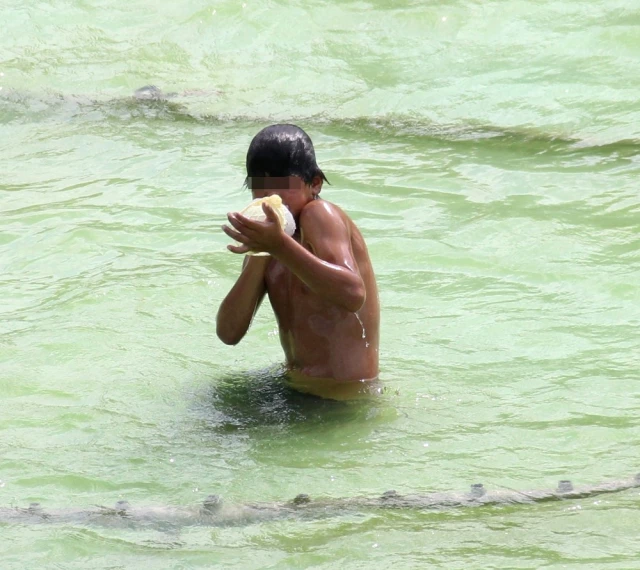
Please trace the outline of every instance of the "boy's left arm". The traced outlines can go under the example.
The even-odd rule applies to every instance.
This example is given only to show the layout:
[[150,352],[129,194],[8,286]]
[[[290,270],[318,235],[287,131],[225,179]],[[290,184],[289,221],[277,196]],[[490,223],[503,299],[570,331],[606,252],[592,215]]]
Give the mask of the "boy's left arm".
[[286,234],[279,247],[270,253],[287,267],[317,295],[351,312],[356,312],[361,308],[366,298],[366,289],[357,267],[351,245],[351,233],[350,228],[338,209],[328,202],[322,200],[308,204],[300,215],[301,242],[309,247],[309,250]]
[[351,246],[351,235],[350,228],[337,207],[323,200],[310,202],[300,214],[301,241],[307,245],[310,249],[304,247],[280,228],[277,216],[269,205],[263,203],[263,210],[268,218],[264,222],[251,220],[237,213],[228,215],[232,227],[223,226],[225,233],[243,245],[227,247],[233,253],[244,253],[248,251],[263,251],[268,253],[287,267],[318,296],[351,312],[357,312],[362,306],[366,298],[366,289],[357,267]]

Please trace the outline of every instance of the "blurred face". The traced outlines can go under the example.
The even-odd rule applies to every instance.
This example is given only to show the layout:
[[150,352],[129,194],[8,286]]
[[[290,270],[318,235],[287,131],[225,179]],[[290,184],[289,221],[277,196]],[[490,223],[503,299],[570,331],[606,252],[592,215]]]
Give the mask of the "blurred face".
[[319,184],[317,181],[319,177],[315,178],[311,185],[307,185],[299,176],[290,176],[286,177],[249,177],[247,183],[252,192],[253,199],[258,199],[267,197],[276,194],[280,196],[283,202],[289,209],[294,217],[298,216],[306,204],[315,199],[321,188],[321,178]]

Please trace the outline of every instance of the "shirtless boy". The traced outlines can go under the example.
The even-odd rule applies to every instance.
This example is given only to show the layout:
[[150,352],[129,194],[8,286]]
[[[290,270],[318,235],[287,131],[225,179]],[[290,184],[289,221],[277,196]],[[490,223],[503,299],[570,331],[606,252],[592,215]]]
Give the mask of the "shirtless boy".
[[223,226],[223,231],[240,244],[227,246],[232,253],[267,252],[268,256],[245,256],[240,275],[221,305],[217,315],[217,335],[225,344],[235,345],[244,337],[259,306],[267,293],[277,320],[281,344],[285,354],[288,378],[297,389],[323,396],[346,395],[371,384],[378,377],[379,305],[375,276],[364,239],[353,221],[337,206],[319,197],[325,176],[317,165],[312,141],[302,129],[293,125],[272,125],[259,132],[251,142],[246,159],[247,185],[256,199],[278,194],[296,220],[296,232],[291,237],[280,228],[277,215],[268,204],[262,204],[267,220],[262,222],[249,219],[236,212],[227,215],[230,226]]

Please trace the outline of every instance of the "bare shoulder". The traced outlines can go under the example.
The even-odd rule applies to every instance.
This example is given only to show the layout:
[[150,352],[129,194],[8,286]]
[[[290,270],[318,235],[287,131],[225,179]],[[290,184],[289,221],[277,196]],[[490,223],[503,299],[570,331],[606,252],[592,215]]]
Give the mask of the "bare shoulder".
[[325,261],[354,269],[356,265],[353,255],[353,242],[354,228],[353,223],[343,210],[334,204],[323,200],[316,200],[307,204],[301,212],[299,220],[301,244]]
[[305,206],[300,215],[300,225],[303,231],[312,232],[317,229],[329,230],[334,228],[338,231],[342,230],[350,233],[353,223],[347,215],[341,208],[334,204],[325,200],[321,199],[312,201]]

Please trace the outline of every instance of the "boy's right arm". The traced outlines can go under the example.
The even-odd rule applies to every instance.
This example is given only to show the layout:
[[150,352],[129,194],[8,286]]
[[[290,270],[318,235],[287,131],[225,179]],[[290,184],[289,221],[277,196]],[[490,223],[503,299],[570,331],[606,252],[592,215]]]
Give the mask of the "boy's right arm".
[[268,256],[261,257],[251,256],[246,256],[243,265],[242,271],[238,279],[221,304],[217,314],[217,334],[221,341],[229,345],[234,345],[240,342],[246,333],[256,312],[262,301],[266,292],[265,273],[267,267],[272,258]]

